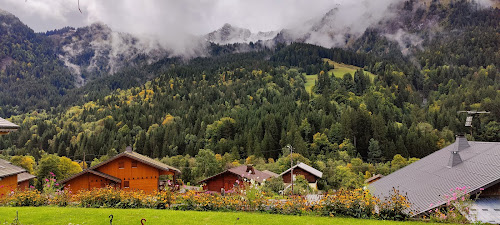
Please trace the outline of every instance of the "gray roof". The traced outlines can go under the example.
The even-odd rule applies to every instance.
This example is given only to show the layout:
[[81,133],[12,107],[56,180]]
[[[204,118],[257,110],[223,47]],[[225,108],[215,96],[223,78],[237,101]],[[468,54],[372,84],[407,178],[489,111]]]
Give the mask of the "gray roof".
[[470,208],[470,212],[468,218],[471,222],[475,222],[480,221],[484,223],[500,224],[500,199],[496,198],[487,198],[483,199],[478,199],[474,202],[472,204]]
[[0,132],[8,132],[15,131],[20,128],[19,127],[19,126],[0,117]]
[[13,165],[8,161],[1,159],[0,160],[0,178],[18,174],[26,171],[24,168]]
[[28,180],[30,180],[35,178],[37,177],[27,172],[23,172],[17,175],[18,182],[17,180],[18,183],[21,182]]
[[229,169],[220,173],[205,179],[198,183],[202,183],[212,179],[222,174],[227,173],[232,173],[240,177],[245,178],[256,181],[259,183],[261,183],[268,179],[272,177],[269,173],[265,173],[254,168],[253,169],[254,173],[247,172],[249,166],[245,165],[242,165],[237,167]]
[[112,161],[116,159],[124,156],[127,157],[134,159],[143,163],[159,169],[167,171],[172,170],[176,173],[180,173],[182,172],[178,169],[174,167],[165,164],[161,162],[135,152],[129,151],[125,151],[109,159],[90,168],[88,169],[95,169]]
[[[308,165],[301,162],[300,163],[292,167],[293,169],[297,168],[297,167],[302,169],[310,173],[319,178],[323,177],[322,176],[322,172]],[[283,175],[291,170],[291,168],[287,170],[280,174],[280,176],[284,176]]]
[[273,172],[268,170],[265,170],[261,172],[271,175],[273,177],[279,177],[279,174],[277,174]]
[[[472,194],[478,192],[480,188],[487,188],[500,182],[500,142],[468,142],[468,148],[465,137],[458,136],[456,142],[421,159],[369,185],[370,191],[376,196],[383,198],[389,195],[393,187],[399,190],[401,193],[406,194],[411,205],[411,210],[418,215],[438,206],[446,203],[445,195],[451,195],[457,187],[467,187],[467,192]],[[460,155],[461,162],[456,161],[453,151]],[[450,164],[450,160],[455,163]]]

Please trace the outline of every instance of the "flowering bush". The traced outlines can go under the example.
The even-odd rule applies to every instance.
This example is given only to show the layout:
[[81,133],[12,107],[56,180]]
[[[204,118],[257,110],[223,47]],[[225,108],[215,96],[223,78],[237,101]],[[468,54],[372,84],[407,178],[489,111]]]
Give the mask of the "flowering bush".
[[[454,189],[450,189],[450,195],[445,195],[446,204],[429,211],[431,221],[436,222],[464,223],[468,222],[467,216],[464,216],[469,214],[469,210],[474,200],[472,199],[466,186],[462,187],[457,187]],[[481,188],[479,193],[476,196],[476,200],[479,196],[479,195],[483,189]]]
[[397,189],[393,188],[393,189],[389,196],[383,201],[379,205],[379,218],[383,219],[400,220],[405,220],[413,214],[409,210],[410,204],[406,196],[401,194]]
[[40,191],[36,190],[28,189],[30,190],[21,191],[17,191],[12,193],[7,197],[6,198],[6,203],[11,206],[40,206],[48,204],[48,200]]
[[323,199],[321,199],[318,205],[319,210],[323,215],[330,216],[334,216],[338,215],[347,216],[358,218],[368,218],[372,217],[375,213],[374,208],[378,201],[378,199],[370,195],[369,190],[358,189],[353,190],[340,190],[336,192],[327,194]]
[[[223,195],[217,193],[188,191],[182,194],[168,190],[150,193],[142,191],[121,190],[110,187],[81,191],[75,194],[65,190],[57,190],[53,192],[44,193],[31,189],[25,191],[15,192],[3,201],[5,205],[20,206],[30,206],[53,205],[59,206],[76,205],[82,207],[139,208],[148,208],[208,211],[257,211],[280,214],[299,215],[309,214],[329,216],[347,216],[359,218],[377,218],[402,220],[409,216],[403,213],[409,206],[405,198],[396,191],[392,197],[385,201],[381,202],[370,194],[368,190],[359,189],[351,190],[342,190],[321,196],[318,201],[311,201],[302,196],[292,196],[285,199],[274,199],[265,197],[260,186],[249,183],[242,186],[231,192],[227,192]],[[380,210],[376,211],[377,205]]]

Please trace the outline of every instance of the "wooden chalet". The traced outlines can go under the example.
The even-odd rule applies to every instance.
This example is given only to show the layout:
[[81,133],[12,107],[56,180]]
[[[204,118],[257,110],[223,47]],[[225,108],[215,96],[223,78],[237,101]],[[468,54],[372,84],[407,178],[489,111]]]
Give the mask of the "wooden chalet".
[[1,197],[19,188],[29,188],[29,181],[36,177],[26,172],[24,168],[13,165],[8,161],[0,159],[0,197]]
[[17,131],[19,128],[19,126],[0,117],[0,135],[4,135],[10,133],[8,132]]
[[290,184],[291,182],[291,171],[293,167],[293,170],[294,180],[297,175],[303,175],[307,181],[308,181],[310,186],[315,189],[317,189],[317,180],[322,177],[322,172],[319,171],[312,167],[308,165],[303,163],[300,163],[296,165],[280,174],[281,178],[282,177],[285,184]]
[[225,171],[208,178],[198,182],[206,185],[203,186],[204,190],[218,192],[233,190],[234,187],[243,184],[243,182],[247,182],[253,180],[258,183],[261,183],[268,179],[272,178],[272,175],[263,172],[255,169],[252,165],[242,165],[237,167],[226,170]]
[[87,190],[109,186],[127,190],[143,190],[147,192],[160,191],[168,178],[162,179],[159,178],[169,176],[173,184],[181,172],[177,169],[138,153],[134,152],[129,146],[126,151],[115,156],[103,162],[91,167],[60,182],[65,188],[69,188],[74,194],[81,190]]

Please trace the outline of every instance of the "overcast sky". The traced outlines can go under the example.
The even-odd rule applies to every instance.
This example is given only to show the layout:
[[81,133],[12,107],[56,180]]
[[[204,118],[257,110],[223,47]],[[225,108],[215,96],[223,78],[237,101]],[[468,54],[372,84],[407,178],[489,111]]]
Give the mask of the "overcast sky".
[[37,32],[41,32],[61,28],[65,26],[81,27],[99,21],[109,25],[114,30],[138,34],[143,33],[154,33],[162,28],[176,32],[186,32],[194,34],[204,34],[219,28],[225,23],[247,28],[254,32],[275,30],[292,26],[323,14],[344,0],[280,0],[200,0],[196,1],[192,0],[80,0],[81,14],[78,8],[78,0],[0,0],[0,8],[12,13]]

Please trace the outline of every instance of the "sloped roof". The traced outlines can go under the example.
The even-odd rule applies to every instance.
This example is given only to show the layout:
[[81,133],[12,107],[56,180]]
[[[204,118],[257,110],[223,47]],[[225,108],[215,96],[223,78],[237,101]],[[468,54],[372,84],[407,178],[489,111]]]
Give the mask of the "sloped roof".
[[259,183],[261,183],[268,179],[272,177],[271,175],[258,170],[254,168],[254,170],[253,168],[254,173],[251,173],[247,172],[248,165],[242,165],[237,167],[229,169],[220,173],[205,179],[199,182],[200,183],[205,182],[216,177],[225,173],[232,173],[240,177],[242,177],[250,180],[254,180],[258,182]]
[[0,132],[6,132],[15,131],[20,128],[19,127],[19,126],[0,117]]
[[378,174],[374,175],[371,177],[365,180],[364,183],[369,183],[373,181],[374,180],[379,179],[383,177],[385,177],[381,174]]
[[134,159],[143,163],[159,169],[167,171],[172,170],[176,172],[176,173],[180,173],[182,172],[178,169],[174,167],[165,164],[161,162],[148,157],[132,151],[125,151],[105,161],[94,166],[89,168],[90,169],[95,169],[112,161],[116,159],[124,156],[127,157]]
[[28,180],[30,180],[35,178],[37,177],[27,172],[23,172],[17,175],[18,182],[17,180],[18,183],[21,182]]
[[[472,194],[478,192],[480,188],[487,188],[499,182],[500,182],[500,142],[468,142],[469,148],[464,141],[465,137],[458,137],[456,142],[421,159],[369,185],[369,189],[374,195],[382,198],[388,196],[393,187],[397,189],[402,193],[406,193],[411,206],[411,210],[418,215],[436,207],[446,203],[445,195],[451,195],[457,187],[467,187],[468,192]],[[453,152],[458,152],[461,158],[462,162],[452,166],[448,164],[452,156]]]
[[118,178],[101,172],[90,169],[86,169],[81,172],[76,174],[61,181],[59,183],[63,184],[66,183],[71,180],[85,174],[90,173],[113,181],[117,183],[121,183],[121,179]]
[[26,171],[24,168],[16,166],[11,164],[11,162],[1,159],[0,160],[0,178],[9,176],[19,174]]
[[271,175],[273,177],[279,177],[279,174],[277,174],[273,172],[268,170],[265,170],[261,172]]
[[[308,165],[301,162],[301,163],[298,164],[292,167],[293,169],[297,168],[297,167],[302,169],[306,171],[319,178],[323,177],[322,176],[322,172]],[[278,175],[281,176],[282,176],[287,173],[291,170],[291,168]]]

